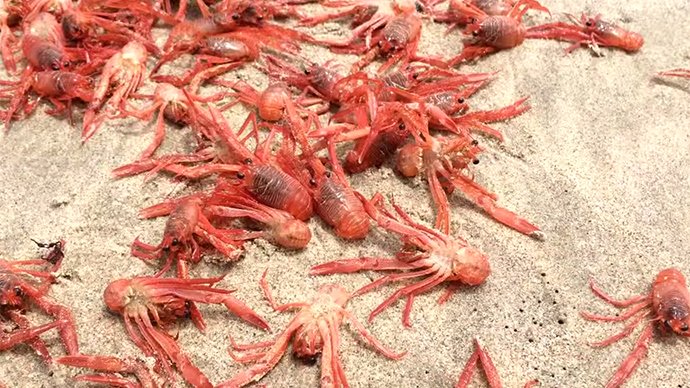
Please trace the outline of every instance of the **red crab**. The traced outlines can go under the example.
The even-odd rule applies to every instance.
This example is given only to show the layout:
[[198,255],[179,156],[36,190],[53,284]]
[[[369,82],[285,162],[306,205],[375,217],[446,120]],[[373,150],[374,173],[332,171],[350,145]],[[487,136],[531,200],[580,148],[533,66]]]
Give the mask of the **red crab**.
[[487,257],[460,238],[453,238],[448,235],[415,222],[400,208],[393,204],[398,216],[391,213],[383,207],[383,196],[377,193],[369,202],[358,194],[370,216],[383,228],[401,236],[405,246],[394,258],[389,259],[366,257],[334,261],[312,267],[310,274],[321,275],[339,273],[351,273],[365,270],[392,271],[401,272],[381,277],[356,291],[353,295],[359,295],[370,291],[391,282],[422,277],[426,278],[411,285],[401,288],[379,305],[369,316],[370,321],[385,309],[402,297],[406,297],[407,301],[403,313],[403,324],[407,327],[411,326],[409,319],[413,301],[416,296],[427,291],[444,282],[452,282],[445,294],[439,299],[439,303],[444,303],[460,285],[476,286],[482,284],[490,274],[490,267]]
[[417,48],[421,34],[421,15],[416,11],[416,7],[413,1],[405,0],[393,0],[388,4],[369,0],[333,1],[334,6],[349,7],[332,14],[315,16],[301,23],[311,25],[346,16],[355,16],[353,29],[350,37],[344,40],[336,40],[332,39],[318,41],[331,47],[332,51],[359,54],[364,56],[352,66],[351,73],[355,73],[373,61],[376,57],[381,56],[387,57],[387,61],[378,69],[379,73],[384,72],[394,64],[399,62],[403,65],[414,60],[434,63],[440,66],[445,66],[442,60],[428,57],[422,57],[417,54]]
[[[340,335],[339,329],[345,317],[368,344],[388,358],[396,360],[402,358],[406,353],[396,353],[383,346],[345,307],[351,296],[341,285],[329,284],[321,286],[316,296],[309,302],[300,302],[277,305],[273,299],[264,273],[261,280],[262,290],[273,308],[277,311],[285,311],[293,309],[300,309],[284,331],[273,340],[246,345],[238,345],[231,340],[232,348],[229,353],[236,362],[254,364],[216,387],[221,388],[238,388],[260,380],[276,366],[286,351],[292,338],[293,352],[298,358],[313,359],[321,355],[321,387],[348,387],[343,367],[339,357]],[[246,354],[235,356],[234,351],[250,351]]]
[[473,36],[470,40],[465,42],[462,52],[448,62],[448,66],[453,66],[458,63],[481,57],[503,49],[509,49],[520,45],[527,38],[531,38],[531,32],[522,23],[522,18],[528,10],[533,9],[549,13],[548,9],[535,0],[519,0],[506,15],[490,15],[470,3],[463,3],[461,13],[472,19],[471,23],[467,25],[465,32]]
[[[513,7],[517,1],[513,0],[449,0],[447,11],[442,12],[438,11],[431,11],[434,21],[451,23],[449,30],[458,25],[467,25],[474,21],[473,17],[467,13],[467,5],[471,5],[479,9],[490,16],[494,16],[507,15]],[[445,0],[430,0],[424,2],[426,7],[431,8]]]
[[[188,383],[196,387],[212,387],[211,383],[184,353],[175,340],[175,336],[168,333],[179,318],[190,317],[196,326],[202,331],[206,328],[203,319],[194,302],[203,303],[222,304],[232,313],[255,326],[268,330],[268,324],[250,308],[231,295],[231,291],[212,287],[224,277],[204,279],[186,279],[143,277],[138,277],[131,279],[121,279],[111,282],[104,292],[104,302],[111,312],[122,315],[127,332],[131,339],[146,355],[155,357],[169,382],[174,380],[173,365]],[[83,361],[82,366],[103,370],[104,366],[97,358]]]
[[616,25],[601,19],[601,15],[597,15],[593,17],[583,13],[579,19],[573,15],[567,14],[568,18],[572,21],[572,24],[561,22],[551,23],[531,28],[527,31],[530,38],[563,40],[574,43],[565,50],[569,53],[581,46],[589,46],[598,54],[600,54],[599,47],[612,47],[619,48],[628,52],[636,52],[644,45],[644,38],[638,33],[626,30]]
[[[22,342],[28,343],[46,362],[50,362],[51,358],[46,345],[38,336],[42,333],[54,327],[58,328],[63,343],[68,354],[79,354],[76,328],[72,314],[68,308],[58,304],[47,295],[51,284],[54,280],[54,276],[45,269],[45,264],[52,264],[51,272],[57,269],[61,260],[62,252],[61,247],[65,242],[61,242],[49,249],[44,258],[31,260],[12,261],[0,260],[0,321],[11,321],[19,328],[0,340],[0,348],[6,349]],[[52,324],[35,327],[31,327],[30,323],[24,314],[32,305],[56,319]]]
[[110,58],[106,63],[98,83],[95,88],[93,98],[84,117],[82,136],[82,142],[93,136],[105,119],[116,116],[118,112],[126,110],[126,101],[139,87],[145,78],[146,62],[148,55],[145,47],[139,41],[132,41],[123,47],[121,51]]
[[595,295],[610,304],[618,308],[628,308],[624,313],[608,316],[582,312],[582,316],[588,320],[600,322],[622,322],[631,320],[622,331],[604,340],[591,344],[596,347],[603,347],[608,346],[630,335],[637,326],[644,322],[644,327],[632,350],[606,385],[607,388],[620,387],[630,376],[635,370],[646,354],[656,326],[662,335],[675,334],[685,337],[690,336],[690,293],[687,287],[686,279],[680,271],[674,268],[661,270],[656,277],[653,283],[649,294],[636,296],[623,300],[616,300],[597,287],[593,279],[590,282],[590,288]]
[[[23,115],[29,115],[34,111],[41,99],[48,99],[55,107],[45,111],[51,115],[59,115],[67,111],[70,123],[73,124],[72,111],[72,101],[78,99],[88,103],[92,100],[94,83],[92,79],[78,73],[59,70],[34,72],[30,77],[24,79],[18,83],[7,83],[12,85],[4,90],[0,91],[0,97],[11,99],[11,106],[5,111],[7,124],[15,117],[17,112],[21,111]],[[28,93],[30,88],[39,98],[31,102]]]
[[[312,122],[319,121],[314,117],[310,117],[307,124],[298,116],[295,106],[290,102],[286,107],[289,120],[289,136],[293,136],[301,146],[302,152],[300,159],[305,159],[303,165],[296,164],[291,170],[292,175],[300,178],[304,184],[309,186],[314,202],[315,209],[323,221],[334,228],[337,236],[346,239],[364,239],[370,230],[369,219],[361,203],[356,197],[337,159],[335,145],[332,141],[328,143],[329,159],[332,165],[332,172],[326,169],[321,160],[314,153],[308,141],[306,134]],[[298,161],[293,152],[289,152],[285,159],[291,161]],[[284,139],[284,145],[290,143]]]
[[[478,339],[476,337],[473,342],[475,347],[474,351],[468,360],[458,381],[454,388],[467,388],[472,380],[473,375],[478,361],[480,362],[490,388],[501,388],[503,387],[497,370],[490,356],[481,346]],[[530,388],[535,386],[539,383],[538,380],[531,380],[524,385],[524,388]]]
[[206,212],[218,217],[243,218],[251,219],[264,225],[264,230],[259,232],[247,232],[248,237],[261,237],[279,246],[289,249],[304,249],[311,239],[311,231],[305,222],[294,217],[290,213],[261,204],[246,193],[240,190],[236,186],[225,180],[220,180],[206,202]]
[[181,278],[188,278],[187,262],[198,263],[201,258],[200,242],[210,244],[230,260],[237,260],[243,253],[242,242],[235,238],[234,233],[214,227],[207,218],[203,211],[204,200],[198,196],[191,196],[175,201],[170,201],[144,209],[140,212],[141,218],[148,218],[169,215],[161,243],[156,246],[143,243],[138,238],[133,242],[131,251],[134,256],[144,260],[166,259],[164,266],[154,277],[158,277],[167,272],[175,260],[177,267],[177,276]]
[[[147,159],[123,166],[113,171],[116,177],[130,176],[149,171],[149,175],[164,171],[189,179],[198,179],[215,174],[228,174],[237,187],[250,195],[262,204],[285,211],[300,220],[305,221],[309,219],[313,212],[312,200],[306,188],[296,179],[284,172],[273,164],[265,161],[258,155],[246,158],[241,162],[234,164],[223,163],[224,160],[232,162],[229,157],[225,156],[225,151],[221,151],[222,158],[213,144],[193,154],[168,155],[157,159]],[[191,163],[198,164],[193,166],[186,165]],[[214,162],[221,158],[220,162]]]
[[449,205],[447,195],[457,189],[485,211],[494,219],[522,233],[537,239],[543,239],[544,235],[539,229],[528,221],[509,210],[499,206],[496,202],[497,196],[475,182],[472,175],[468,173],[470,163],[478,164],[477,154],[483,150],[478,147],[478,142],[467,136],[432,137],[427,130],[423,129],[415,142],[403,146],[398,152],[396,164],[396,168],[403,176],[414,177],[421,174],[425,175],[431,190],[433,200],[438,209],[435,227],[448,234],[450,228]]
[[[182,90],[170,84],[164,83],[158,83],[151,99],[153,100],[150,105],[139,109],[128,108],[126,114],[136,117],[142,120],[150,120],[155,111],[158,111],[154,138],[150,145],[141,153],[140,160],[150,158],[160,146],[165,138],[166,129],[164,117],[176,124],[185,124],[190,125],[195,132],[205,136],[209,136],[204,124],[210,120],[210,115],[201,104],[204,102],[214,101],[223,97],[224,93],[214,95],[207,97],[202,97],[192,92]],[[194,105],[194,110],[190,107]],[[205,117],[200,118],[197,115]]]

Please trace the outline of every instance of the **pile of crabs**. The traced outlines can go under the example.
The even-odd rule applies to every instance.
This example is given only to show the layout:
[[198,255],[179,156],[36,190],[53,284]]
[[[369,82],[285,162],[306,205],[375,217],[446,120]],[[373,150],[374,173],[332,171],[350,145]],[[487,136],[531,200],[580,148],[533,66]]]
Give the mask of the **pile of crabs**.
[[[154,387],[173,383],[178,373],[193,387],[212,387],[212,383],[189,359],[172,334],[175,323],[188,317],[203,332],[205,323],[196,303],[221,304],[246,323],[269,330],[268,322],[228,291],[214,286],[224,277],[190,278],[189,267],[209,254],[222,255],[228,262],[241,259],[246,241],[262,238],[285,250],[307,250],[312,235],[307,221],[316,215],[343,240],[364,240],[374,225],[401,238],[402,247],[392,258],[349,258],[313,266],[311,275],[379,271],[389,273],[353,292],[338,284],[324,284],[310,301],[276,305],[264,274],[259,282],[268,302],[278,311],[299,310],[286,329],[274,339],[244,346],[231,342],[231,358],[249,366],[217,387],[240,387],[259,380],[274,368],[292,341],[294,354],[308,359],[321,355],[321,386],[348,386],[339,355],[340,327],[346,319],[370,346],[392,360],[405,355],[385,348],[346,308],[347,300],[392,282],[410,282],[387,298],[370,315],[370,320],[397,301],[404,298],[403,325],[408,326],[414,297],[443,284],[449,286],[438,302],[446,302],[457,287],[483,284],[491,273],[488,257],[451,232],[449,194],[462,194],[493,219],[525,235],[542,239],[540,228],[497,203],[497,196],[474,180],[473,170],[483,149],[479,141],[503,141],[503,135],[490,123],[507,120],[530,110],[525,97],[506,107],[484,111],[471,109],[469,100],[497,74],[462,72],[454,68],[497,51],[517,47],[526,39],[552,39],[570,42],[568,52],[584,45],[598,51],[607,46],[635,53],[643,44],[642,37],[597,17],[568,15],[570,20],[526,27],[521,19],[529,11],[550,12],[535,0],[451,0],[446,9],[436,1],[323,0],[323,13],[306,14],[301,4],[317,2],[306,0],[251,1],[247,0],[196,1],[108,0],[17,0],[0,2],[0,54],[11,79],[0,82],[1,117],[7,125],[31,115],[43,98],[53,105],[46,113],[73,118],[73,109],[82,109],[82,141],[86,141],[111,120],[131,117],[145,121],[155,119],[153,140],[135,161],[114,170],[115,177],[166,174],[185,181],[204,180],[206,189],[141,210],[142,218],[168,217],[160,242],[155,246],[135,239],[131,255],[150,262],[162,261],[162,267],[153,275],[112,281],[103,294],[107,309],[122,316],[129,338],[156,363],[152,371],[142,360],[80,354],[74,320],[68,308],[55,303],[48,295],[63,257],[64,241],[39,245],[43,251],[40,259],[0,262],[0,318],[14,328],[0,332],[0,351],[26,342],[49,363],[52,359],[40,335],[56,327],[68,353],[56,362],[97,371],[76,376],[77,380],[114,386]],[[644,355],[657,321],[662,330],[687,335],[690,318],[690,299],[683,275],[671,268],[659,273],[649,294],[623,301],[614,300],[592,283],[593,293],[617,307],[631,307],[626,313],[610,317],[583,313],[584,318],[599,321],[632,321],[624,331],[597,345],[608,345],[630,334],[646,318],[648,323],[636,345],[607,386],[621,386]],[[402,177],[422,176],[427,182],[436,210],[434,227],[424,225],[379,193],[368,199],[351,187],[348,177],[391,162]],[[461,27],[468,36],[458,54],[451,58],[424,56],[417,51],[424,19]],[[166,136],[166,122],[188,127],[197,144],[195,152],[160,155],[158,151]],[[299,53],[303,44],[326,46],[334,52],[360,56],[347,72],[332,63],[314,63]],[[475,349],[456,386],[466,387],[479,361],[492,388],[502,385],[489,356],[475,339]],[[346,21],[350,31],[342,39],[315,39],[300,28],[337,20]],[[233,70],[254,64],[272,80],[264,91],[228,77]],[[223,114],[241,104],[251,111],[241,128],[232,128]],[[51,323],[33,327],[22,313],[32,306],[55,318]],[[168,35],[162,49],[154,43],[152,28],[167,27]],[[191,54],[192,64],[183,70],[168,65]],[[662,75],[690,77],[689,70],[675,69]],[[155,86],[150,96],[138,91],[146,82]]]

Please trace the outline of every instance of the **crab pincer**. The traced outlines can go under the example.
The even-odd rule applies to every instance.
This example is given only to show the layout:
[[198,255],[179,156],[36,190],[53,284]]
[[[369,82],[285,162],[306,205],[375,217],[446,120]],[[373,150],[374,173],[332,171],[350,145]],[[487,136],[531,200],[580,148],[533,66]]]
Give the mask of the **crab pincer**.
[[587,312],[580,313],[587,320],[599,322],[629,322],[622,331],[604,340],[590,344],[596,347],[606,347],[628,336],[643,322],[644,327],[632,350],[621,364],[618,369],[606,384],[606,388],[620,387],[632,374],[646,355],[650,342],[654,336],[654,327],[658,328],[662,335],[674,334],[690,338],[690,293],[688,289],[686,279],[677,268],[668,268],[659,272],[655,278],[649,294],[636,296],[623,300],[616,300],[603,291],[590,278],[590,288],[595,295],[604,301],[618,308],[628,308],[624,312],[611,316],[600,315]]
[[162,241],[157,247],[142,242],[137,238],[132,245],[131,251],[133,255],[143,260],[166,259],[164,266],[155,276],[162,276],[171,266],[176,260],[178,278],[188,278],[188,269],[187,262],[198,263],[201,258],[200,242],[207,242],[231,260],[235,260],[243,254],[242,242],[234,239],[222,230],[214,227],[203,213],[204,200],[198,196],[191,196],[150,207],[141,211],[141,217],[146,218],[169,215],[165,228]]
[[238,299],[231,295],[231,291],[212,287],[224,277],[201,279],[188,279],[141,277],[130,279],[119,279],[110,283],[104,292],[104,300],[107,307],[111,312],[122,315],[127,332],[133,342],[148,356],[154,356],[162,367],[168,380],[173,380],[173,367],[174,365],[186,381],[196,387],[213,387],[206,377],[188,358],[168,331],[178,319],[189,316],[197,327],[203,331],[205,324],[201,315],[193,303],[221,304],[234,314],[249,323],[265,330],[270,329],[265,320]]
[[[118,387],[159,388],[145,363],[141,360],[128,358],[124,359],[110,356],[98,356],[76,355],[74,356],[66,356],[56,359],[57,363],[68,366],[92,369],[103,373],[95,374],[85,374],[79,375],[73,378],[75,381],[79,381]],[[138,385],[120,376],[122,374],[134,374],[138,381]]]
[[409,319],[413,301],[416,296],[429,290],[444,282],[452,283],[446,293],[439,299],[439,303],[444,303],[459,285],[477,286],[483,283],[490,274],[490,266],[486,255],[469,245],[465,240],[453,237],[415,222],[400,208],[394,204],[396,216],[383,207],[383,196],[378,193],[369,202],[358,194],[370,216],[377,222],[380,227],[401,236],[405,246],[394,258],[387,259],[368,257],[340,260],[317,265],[311,268],[310,275],[322,275],[338,273],[351,273],[367,270],[400,272],[381,277],[356,291],[353,295],[360,295],[378,288],[387,283],[423,277],[420,281],[400,289],[375,308],[369,316],[370,321],[400,298],[406,297],[407,301],[403,313],[403,324],[407,327],[411,326]]
[[[266,279],[265,271],[260,283],[266,297],[273,308],[277,311],[285,311],[293,309],[300,309],[284,331],[273,340],[247,345],[238,345],[231,339],[230,355],[236,362],[254,364],[216,387],[221,388],[239,388],[260,380],[276,366],[285,353],[292,339],[294,356],[305,359],[313,359],[321,355],[321,387],[348,387],[347,381],[339,355],[339,349],[341,341],[339,329],[346,318],[365,341],[377,351],[388,358],[395,360],[402,358],[406,353],[396,353],[388,349],[375,338],[345,307],[352,295],[342,286],[335,284],[327,284],[320,287],[316,296],[311,301],[276,305]],[[247,354],[236,355],[235,351],[247,352]]]
[[[472,380],[472,378],[478,362],[480,363],[485,375],[490,388],[502,388],[503,385],[498,374],[498,372],[490,356],[482,347],[478,339],[476,338],[473,340],[475,349],[474,351],[468,360],[454,388],[467,388]],[[523,388],[530,388],[535,386],[539,383],[538,380],[531,380],[524,385]]]

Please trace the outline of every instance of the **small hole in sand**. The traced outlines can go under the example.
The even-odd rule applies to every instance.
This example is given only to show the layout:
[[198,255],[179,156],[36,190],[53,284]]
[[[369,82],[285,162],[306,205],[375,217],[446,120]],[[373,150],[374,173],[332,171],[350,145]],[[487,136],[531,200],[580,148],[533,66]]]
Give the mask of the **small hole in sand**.
[[564,320],[562,319],[558,319],[558,323],[562,325],[563,323],[564,325]]

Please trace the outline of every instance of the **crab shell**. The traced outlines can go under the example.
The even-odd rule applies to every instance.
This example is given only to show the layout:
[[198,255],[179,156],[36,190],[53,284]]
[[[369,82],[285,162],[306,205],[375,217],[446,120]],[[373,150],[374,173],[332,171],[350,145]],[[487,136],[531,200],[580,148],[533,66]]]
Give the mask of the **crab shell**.
[[690,336],[690,294],[687,287],[686,278],[676,269],[670,268],[662,271],[657,275],[652,288],[652,307],[657,317],[664,325],[662,329],[667,328],[677,334],[685,336]]

